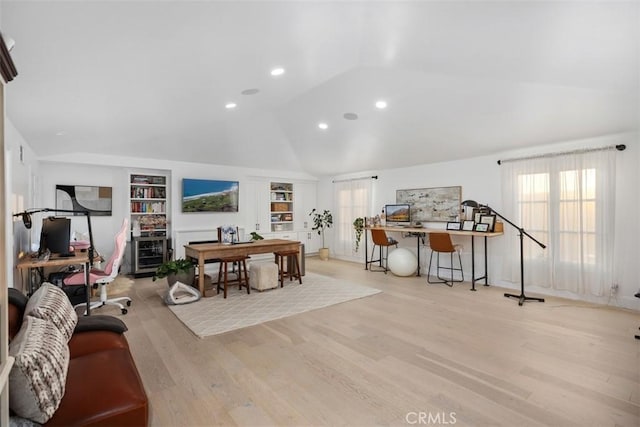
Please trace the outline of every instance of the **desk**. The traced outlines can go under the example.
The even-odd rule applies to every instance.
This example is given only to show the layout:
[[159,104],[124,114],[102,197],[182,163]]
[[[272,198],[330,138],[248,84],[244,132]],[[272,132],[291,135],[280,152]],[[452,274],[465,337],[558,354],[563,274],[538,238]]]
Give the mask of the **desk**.
[[[84,264],[86,295],[86,315],[90,315],[90,301],[91,295],[89,279],[90,267],[88,252],[77,252],[71,257],[61,257],[54,254],[47,260],[40,260],[37,258],[31,258],[30,256],[26,256],[19,260],[16,268],[29,270],[34,269],[42,269],[52,267],[60,267],[80,264]],[[29,273],[29,295],[31,295],[34,291],[30,272]]]
[[198,260],[199,277],[198,286],[200,292],[204,297],[204,266],[206,260],[214,259],[229,256],[237,256],[241,255],[248,256],[252,254],[271,253],[276,251],[295,250],[299,252],[301,243],[298,241],[279,239],[265,239],[251,242],[251,243],[230,244],[218,243],[208,243],[190,244],[184,245],[186,257]]
[[[475,292],[475,282],[484,279],[486,287],[488,286],[487,261],[487,238],[499,236],[503,235],[503,232],[482,232],[470,231],[452,230],[428,228],[400,227],[366,227],[367,231],[372,228],[381,229],[387,232],[393,232],[410,233],[416,235],[417,247],[417,257],[418,261],[417,276],[420,276],[420,239],[424,238],[426,234],[433,233],[447,233],[451,235],[467,236],[471,236],[472,252],[471,260],[472,268],[472,286],[471,290]],[[485,271],[484,276],[475,278],[475,244],[474,237],[484,237],[484,261]],[[365,270],[368,266],[368,240],[365,235]]]

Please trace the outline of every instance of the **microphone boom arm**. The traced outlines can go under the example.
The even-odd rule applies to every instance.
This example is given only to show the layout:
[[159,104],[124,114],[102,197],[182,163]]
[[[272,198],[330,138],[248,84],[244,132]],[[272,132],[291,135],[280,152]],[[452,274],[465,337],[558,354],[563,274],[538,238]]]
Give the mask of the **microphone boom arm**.
[[532,236],[521,227],[518,226],[491,207],[487,205],[480,205],[484,207],[485,207],[495,214],[497,216],[515,228],[521,233],[526,236],[537,244],[543,249],[545,249],[547,245],[545,245]]
[[36,208],[32,209],[28,209],[22,212],[11,215],[14,217],[21,216],[26,228],[31,229],[31,214],[45,212],[66,213],[81,214],[86,216],[89,236],[89,242],[88,255],[90,266],[93,266],[95,252],[92,230],[90,210],[72,210],[64,209],[42,208]]

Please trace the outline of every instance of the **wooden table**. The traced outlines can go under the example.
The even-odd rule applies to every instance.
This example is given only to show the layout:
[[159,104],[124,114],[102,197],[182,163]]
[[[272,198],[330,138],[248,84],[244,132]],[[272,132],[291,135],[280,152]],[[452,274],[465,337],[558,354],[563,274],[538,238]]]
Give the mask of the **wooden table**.
[[299,252],[301,243],[298,241],[279,239],[266,239],[254,241],[247,243],[230,244],[220,243],[204,243],[184,245],[185,251],[185,256],[197,260],[199,274],[198,287],[200,292],[204,297],[204,266],[206,260],[216,259],[227,256],[236,256],[241,255],[248,256],[252,254],[272,253],[277,251],[294,250]]
[[[88,253],[87,251],[74,252],[74,256],[68,257],[61,257],[55,254],[54,254],[47,260],[39,260],[37,257],[33,258],[27,255],[18,261],[17,268],[29,270],[34,269],[44,270],[44,268],[59,267],[82,264],[84,265],[85,278],[86,306],[86,315],[90,315],[90,309],[91,287],[89,275],[90,271],[90,265]],[[31,274],[29,271],[29,296],[34,292],[34,287],[31,278]],[[44,280],[44,273],[40,275]]]
[[[471,237],[471,246],[472,286],[471,290],[475,292],[475,282],[484,279],[485,286],[488,286],[488,268],[487,238],[499,236],[503,235],[503,232],[486,232],[472,231],[452,230],[429,228],[419,227],[400,227],[387,226],[383,227],[366,227],[367,231],[372,228],[384,230],[386,232],[396,232],[407,233],[416,236],[417,244],[417,255],[418,263],[416,276],[420,276],[420,240],[430,233],[447,233],[451,235],[462,236],[467,236]],[[475,278],[475,237],[484,237],[484,261],[485,271],[484,276]],[[368,263],[368,257],[367,240],[365,237],[365,269],[367,269]]]

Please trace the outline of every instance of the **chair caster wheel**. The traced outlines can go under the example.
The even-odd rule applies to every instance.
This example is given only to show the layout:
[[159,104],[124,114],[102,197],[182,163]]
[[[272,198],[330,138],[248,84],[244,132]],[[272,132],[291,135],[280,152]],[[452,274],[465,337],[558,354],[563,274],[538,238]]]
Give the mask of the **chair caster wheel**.
[[126,305],[130,307],[132,302],[132,300],[131,302],[130,300],[126,302]]
[[123,315],[126,315],[128,312],[128,310],[124,308],[121,310]]

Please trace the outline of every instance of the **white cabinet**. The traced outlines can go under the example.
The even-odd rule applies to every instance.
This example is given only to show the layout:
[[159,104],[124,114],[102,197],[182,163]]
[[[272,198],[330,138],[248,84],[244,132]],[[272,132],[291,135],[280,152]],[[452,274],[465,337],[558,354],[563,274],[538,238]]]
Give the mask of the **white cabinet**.
[[313,225],[309,213],[316,207],[317,183],[310,181],[295,181],[271,180],[267,178],[253,177],[247,184],[247,191],[249,195],[247,199],[248,208],[251,212],[255,212],[255,217],[248,217],[246,221],[251,221],[247,226],[248,231],[254,230],[266,238],[273,238],[297,240],[304,244],[306,253],[316,253],[321,244],[319,235],[310,229]]
[[265,238],[275,239],[294,240],[298,240],[298,233],[294,232],[272,232],[274,233],[269,233],[265,235]]
[[249,222],[247,225],[247,230],[253,231],[255,230],[259,235],[270,231],[269,202],[269,181],[257,179],[248,182],[248,193],[251,200],[249,200],[250,205],[248,207],[250,212],[255,212],[255,216],[247,219]]
[[313,225],[309,213],[316,207],[317,201],[317,184],[314,182],[298,182],[294,184],[296,202],[294,208],[295,229],[299,231],[306,230],[310,230]]
[[316,231],[301,231],[296,234],[298,234],[297,238],[301,243],[305,245],[305,254],[313,254],[317,253],[321,246],[321,236],[318,235]]

